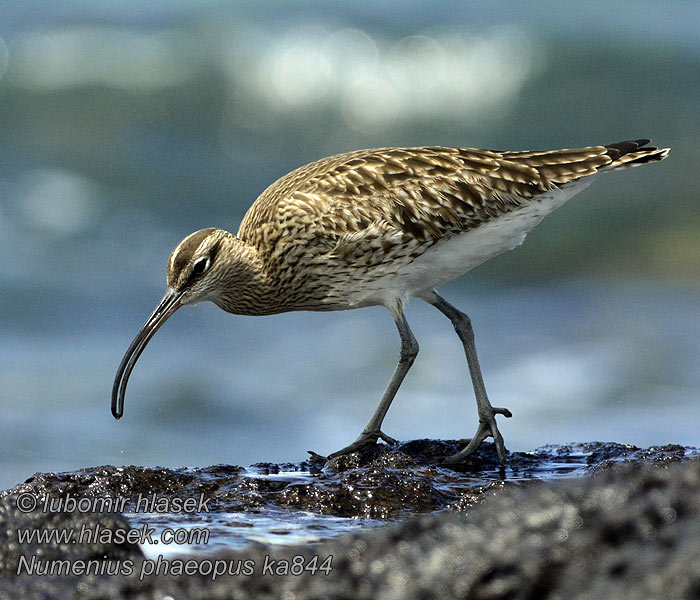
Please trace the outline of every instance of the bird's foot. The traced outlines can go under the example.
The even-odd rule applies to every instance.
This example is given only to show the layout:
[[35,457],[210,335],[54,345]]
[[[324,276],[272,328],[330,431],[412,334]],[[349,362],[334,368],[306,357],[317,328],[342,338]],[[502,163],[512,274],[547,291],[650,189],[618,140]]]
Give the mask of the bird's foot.
[[495,415],[501,414],[508,418],[512,417],[512,413],[507,408],[492,407],[488,410],[480,411],[479,418],[479,425],[475,435],[464,449],[457,453],[445,459],[442,464],[449,465],[456,465],[464,463],[468,457],[478,450],[484,440],[489,436],[493,437],[499,461],[502,466],[506,463],[506,451],[503,438],[497,426]]
[[370,445],[374,445],[380,439],[381,439],[390,445],[395,445],[399,442],[379,430],[378,429],[377,431],[363,431],[355,441],[347,446],[329,455],[328,458],[330,459],[350,453]]

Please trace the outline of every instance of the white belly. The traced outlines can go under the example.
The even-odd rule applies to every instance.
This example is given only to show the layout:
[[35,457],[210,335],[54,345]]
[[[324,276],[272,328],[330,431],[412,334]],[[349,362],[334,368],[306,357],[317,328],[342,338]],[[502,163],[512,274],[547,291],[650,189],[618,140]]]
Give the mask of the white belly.
[[593,175],[562,189],[553,190],[528,203],[517,210],[495,218],[487,223],[442,242],[438,242],[419,257],[402,267],[399,272],[377,280],[371,288],[361,291],[354,306],[364,306],[376,304],[391,306],[398,300],[404,301],[456,278],[489,259],[521,244],[529,231],[535,227],[545,216],[587,187],[594,180]]

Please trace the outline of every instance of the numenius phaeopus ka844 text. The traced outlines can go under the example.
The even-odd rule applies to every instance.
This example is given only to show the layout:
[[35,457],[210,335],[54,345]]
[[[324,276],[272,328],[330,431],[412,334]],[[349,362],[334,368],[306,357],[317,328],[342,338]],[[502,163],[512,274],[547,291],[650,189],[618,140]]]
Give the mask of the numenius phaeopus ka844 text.
[[399,386],[418,354],[418,345],[404,314],[404,305],[413,296],[432,304],[451,321],[463,345],[476,398],[479,424],[476,433],[466,447],[448,460],[458,464],[475,452],[485,438],[492,436],[502,465],[507,454],[495,418],[499,414],[510,417],[510,410],[490,405],[478,360],[470,318],[437,294],[436,287],[458,277],[488,259],[521,244],[527,234],[543,217],[585,188],[601,173],[663,160],[670,151],[647,146],[649,139],[565,150],[504,152],[462,148],[429,147],[362,150],[322,159],[287,174],[265,190],[246,213],[237,235],[213,227],[196,231],[179,243],[168,258],[166,294],[130,345],[118,369],[113,388],[112,413],[117,419],[122,416],[127,382],[136,361],[158,328],[180,307],[210,300],[227,312],[244,315],[265,315],[297,310],[328,311],[382,305],[389,311],[397,326],[401,342],[399,362],[375,412],[357,439],[331,456],[347,453],[381,439],[395,444],[380,428]]

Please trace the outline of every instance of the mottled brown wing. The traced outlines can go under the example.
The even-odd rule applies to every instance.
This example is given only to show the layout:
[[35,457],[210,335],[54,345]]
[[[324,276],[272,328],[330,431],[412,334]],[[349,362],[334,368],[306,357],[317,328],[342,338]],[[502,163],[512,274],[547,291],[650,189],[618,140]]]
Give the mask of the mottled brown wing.
[[650,156],[656,148],[641,148],[649,140],[637,140],[613,145],[539,152],[502,152],[462,148],[425,147],[413,148],[389,148],[357,151],[322,159],[289,173],[265,190],[247,213],[239,231],[240,238],[256,243],[272,229],[294,236],[313,229],[313,234],[340,248],[344,243],[357,244],[365,236],[372,238],[382,237],[387,244],[411,238],[421,242],[429,242],[470,229],[512,210],[547,191],[608,168],[617,168],[623,156],[630,155],[629,164]]

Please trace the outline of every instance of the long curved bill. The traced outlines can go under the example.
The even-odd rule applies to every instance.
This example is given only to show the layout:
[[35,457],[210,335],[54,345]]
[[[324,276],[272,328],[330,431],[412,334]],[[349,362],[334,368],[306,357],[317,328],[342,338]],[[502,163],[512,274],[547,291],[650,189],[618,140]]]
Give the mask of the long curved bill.
[[139,357],[152,337],[165,321],[177,310],[182,306],[180,302],[181,294],[169,287],[167,292],[159,304],[141,328],[126,352],[120,364],[113,385],[111,411],[116,420],[123,416],[125,391],[129,377]]

